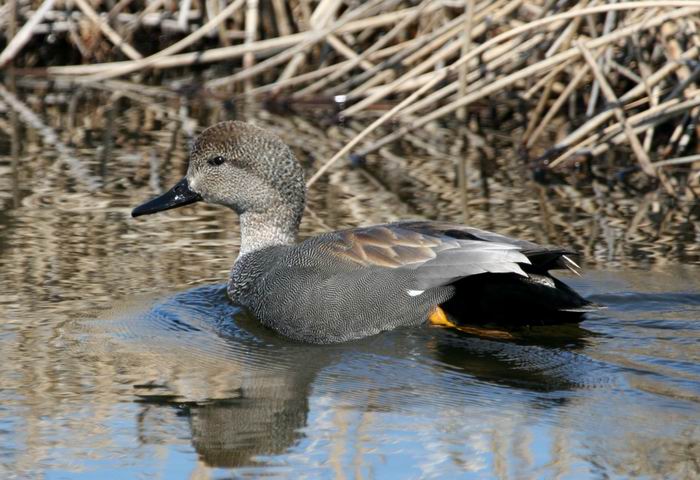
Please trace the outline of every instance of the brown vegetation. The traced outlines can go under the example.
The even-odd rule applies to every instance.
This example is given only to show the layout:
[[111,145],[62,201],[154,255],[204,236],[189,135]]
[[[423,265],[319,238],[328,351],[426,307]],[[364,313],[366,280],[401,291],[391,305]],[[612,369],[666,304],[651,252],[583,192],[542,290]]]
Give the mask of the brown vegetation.
[[[660,189],[673,198],[695,201],[700,190],[700,156],[696,155],[700,98],[696,82],[698,75],[700,1],[579,1],[365,0],[235,0],[227,3],[212,0],[30,1],[12,0],[1,7],[0,28],[5,39],[0,65],[14,65],[17,76],[46,76],[91,85],[119,85],[122,90],[145,84],[183,91],[197,91],[220,101],[245,96],[264,97],[287,107],[327,101],[337,106],[340,118],[364,121],[363,129],[321,165],[308,183],[313,184],[331,165],[353,151],[360,158],[434,122],[457,119],[456,130],[467,139],[468,148],[479,149],[484,142],[481,130],[484,111],[505,105],[508,113],[500,116],[520,155],[542,180],[551,179],[549,171],[574,167],[627,182],[636,190]],[[391,129],[378,128],[392,120]],[[118,77],[128,82],[111,83]]]

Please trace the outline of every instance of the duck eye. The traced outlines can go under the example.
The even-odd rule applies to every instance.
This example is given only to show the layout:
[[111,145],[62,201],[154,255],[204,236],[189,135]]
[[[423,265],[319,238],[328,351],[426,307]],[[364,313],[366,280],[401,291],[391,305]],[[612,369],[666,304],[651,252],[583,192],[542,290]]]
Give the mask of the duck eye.
[[207,163],[212,166],[218,166],[222,165],[225,161],[224,157],[220,156],[216,156],[211,158],[207,160]]

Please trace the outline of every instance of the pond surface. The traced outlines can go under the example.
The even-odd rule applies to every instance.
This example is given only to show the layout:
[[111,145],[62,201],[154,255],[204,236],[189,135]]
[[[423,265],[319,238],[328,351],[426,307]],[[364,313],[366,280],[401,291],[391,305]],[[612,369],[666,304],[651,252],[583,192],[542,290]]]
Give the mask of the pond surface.
[[[105,140],[101,110],[94,117],[75,115],[80,106],[52,111],[50,96],[22,99],[57,136],[52,144],[40,130],[4,111],[0,166],[0,478],[224,478],[237,477],[326,478],[630,478],[697,478],[700,473],[700,276],[695,218],[681,224],[667,211],[654,239],[645,233],[663,207],[649,200],[648,216],[638,215],[633,202],[611,203],[608,195],[587,216],[585,203],[546,201],[549,215],[543,216],[542,190],[527,180],[509,183],[507,174],[494,173],[489,199],[475,193],[468,206],[472,225],[543,242],[573,245],[588,254],[585,276],[565,279],[585,297],[609,307],[576,326],[534,329],[517,342],[487,340],[439,328],[404,329],[341,345],[319,347],[291,343],[272,334],[226,300],[224,284],[239,245],[235,216],[221,209],[199,205],[137,220],[129,218],[130,208],[178,179],[184,167],[188,125],[195,131],[214,120],[208,115],[193,123],[151,117],[133,105],[120,105],[115,137]],[[378,184],[372,171],[338,169],[310,192],[310,208],[302,233],[413,217],[461,220],[451,170],[418,153],[406,157],[411,177],[394,189],[390,180]],[[323,142],[332,154],[339,140],[318,138],[303,118],[288,119],[256,113],[258,121],[280,130],[301,153]],[[480,191],[478,174],[472,190]]]

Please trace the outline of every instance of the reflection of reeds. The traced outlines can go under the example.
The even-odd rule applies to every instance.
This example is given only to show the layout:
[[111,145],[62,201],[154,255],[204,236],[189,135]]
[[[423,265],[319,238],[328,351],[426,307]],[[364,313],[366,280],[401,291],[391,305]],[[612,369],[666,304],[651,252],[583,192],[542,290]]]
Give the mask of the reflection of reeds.
[[[588,261],[604,264],[638,264],[639,260],[653,262],[698,262],[700,254],[697,232],[697,212],[691,202],[668,202],[663,191],[650,190],[643,195],[627,195],[625,189],[585,170],[566,176],[567,183],[539,187],[527,178],[527,168],[519,161],[510,139],[501,133],[513,129],[514,120],[502,121],[485,112],[480,121],[481,133],[455,139],[452,124],[411,132],[391,146],[354,160],[354,167],[333,168],[309,189],[308,209],[302,229],[303,236],[326,230],[418,217],[458,221],[464,209],[457,172],[466,140],[472,146],[466,154],[469,222],[476,226],[546,243],[568,245],[583,253]],[[146,89],[133,95],[128,89],[117,104],[109,88],[74,90],[68,85],[55,84],[50,97],[33,94],[43,88],[38,82],[6,98],[24,100],[24,106],[44,113],[31,118],[20,111],[11,125],[0,118],[0,131],[17,131],[17,157],[0,155],[0,173],[17,158],[15,180],[9,175],[0,175],[0,204],[7,208],[12,204],[12,190],[18,190],[17,200],[30,212],[44,212],[44,216],[31,221],[37,228],[61,210],[60,220],[71,225],[60,230],[66,242],[77,230],[100,236],[86,241],[122,253],[130,244],[149,252],[150,241],[138,237],[163,229],[163,238],[151,243],[160,256],[168,257],[159,273],[173,285],[213,278],[224,280],[230,263],[235,256],[238,236],[235,222],[222,210],[201,205],[148,219],[147,223],[130,221],[128,212],[136,203],[173,184],[185,172],[187,145],[196,131],[232,115],[219,105],[185,97],[156,96],[158,90]],[[281,116],[250,108],[244,117],[274,131],[290,145],[310,174],[366,127],[360,120],[351,120],[340,127],[314,109],[312,115]],[[94,217],[94,212],[108,212],[104,222],[127,232],[136,227],[138,234],[121,239],[120,233],[103,227]],[[195,272],[181,277],[167,271],[183,272],[182,255],[190,255]],[[30,258],[49,256],[42,261],[51,263],[52,250],[45,248],[34,250]],[[152,279],[153,266],[149,264],[143,278]],[[173,221],[183,215],[194,220],[185,222]],[[30,245],[21,235],[14,241]],[[100,178],[104,166],[107,177]],[[76,281],[76,273],[66,277]],[[106,82],[116,88],[122,84]]]
[[[273,129],[297,150],[309,173],[309,231],[417,216],[455,220],[466,217],[475,225],[553,243],[574,245],[600,261],[648,254],[640,245],[656,242],[651,257],[698,258],[691,240],[696,233],[697,211],[693,206],[700,189],[697,118],[700,114],[698,16],[700,1],[642,1],[605,4],[582,0],[563,9],[558,1],[337,1],[179,2],[118,2],[110,12],[93,2],[68,3],[24,0],[0,6],[0,32],[7,40],[0,57],[8,66],[5,87],[0,87],[0,109],[12,112],[8,122],[0,116],[0,128],[22,151],[12,156],[24,159],[39,144],[46,146],[46,182],[76,182],[78,191],[109,191],[116,187],[163,189],[184,172],[187,144],[201,128],[223,119],[240,118],[257,121]],[[283,118],[254,108],[261,97],[272,108],[291,108],[300,115]],[[16,162],[13,189],[28,189],[26,161]],[[552,186],[541,190],[528,180],[533,175]],[[49,76],[52,100],[47,100],[45,76]]]
[[[427,1],[375,0],[351,3],[336,0],[269,2],[235,0],[223,7],[215,2],[187,1],[174,8],[171,2],[118,2],[110,11],[83,0],[67,3],[48,1],[14,1],[3,7],[7,20],[0,23],[7,44],[0,54],[0,66],[13,62],[24,73],[43,74],[91,83],[125,76],[137,82],[156,80],[192,82],[190,67],[211,64],[198,81],[214,99],[241,94],[270,95],[291,103],[343,95],[342,117],[380,117],[321,167],[323,171],[365,140],[360,155],[373,152],[415,130],[456,114],[461,123],[468,123],[479,102],[518,100],[523,113],[524,130],[513,132],[526,155],[546,170],[573,165],[583,157],[601,158],[609,149],[625,148],[634,153],[617,167],[635,166],[672,196],[694,198],[698,195],[697,162],[686,158],[697,142],[696,122],[700,109],[696,87],[700,1],[637,1],[602,4],[597,0],[580,0],[563,9],[560,1]],[[380,126],[391,120],[401,126],[391,132],[382,132]],[[11,19],[16,10],[21,29]],[[41,44],[51,37],[55,46]],[[64,44],[68,53],[54,51]]]

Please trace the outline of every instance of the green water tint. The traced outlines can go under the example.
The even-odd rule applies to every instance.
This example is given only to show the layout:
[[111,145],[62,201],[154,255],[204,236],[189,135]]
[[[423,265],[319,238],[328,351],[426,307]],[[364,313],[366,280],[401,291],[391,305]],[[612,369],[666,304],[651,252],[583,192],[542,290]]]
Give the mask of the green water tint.
[[[14,170],[10,137],[0,134],[0,384],[0,476],[118,478],[141,475],[174,478],[243,476],[444,478],[509,476],[550,477],[697,477],[700,454],[700,276],[696,215],[689,204],[671,205],[654,194],[638,197],[608,185],[537,186],[504,139],[494,134],[495,161],[488,175],[488,198],[476,163],[469,171],[469,217],[472,225],[541,242],[571,246],[585,253],[586,275],[566,280],[589,299],[609,306],[579,326],[524,330],[515,341],[503,342],[475,338],[436,328],[400,330],[344,345],[315,347],[291,343],[273,335],[226,301],[222,286],[239,247],[236,216],[215,207],[186,208],[136,223],[128,215],[132,206],[183,176],[187,140],[203,126],[232,117],[253,119],[278,131],[294,148],[311,173],[358,129],[355,125],[336,126],[328,116],[280,116],[246,106],[233,111],[203,102],[164,98],[149,104],[125,97],[113,104],[91,90],[56,91],[46,96],[24,96],[56,135],[53,144],[25,122],[16,125],[21,147]],[[355,169],[337,168],[311,189],[303,236],[333,228],[419,217],[461,221],[462,209],[455,183],[454,158],[460,154],[448,124],[423,132]]]

